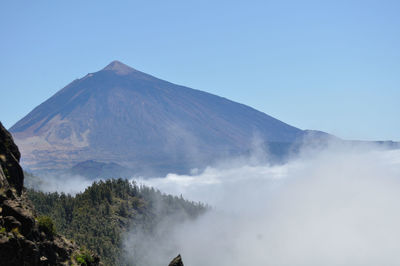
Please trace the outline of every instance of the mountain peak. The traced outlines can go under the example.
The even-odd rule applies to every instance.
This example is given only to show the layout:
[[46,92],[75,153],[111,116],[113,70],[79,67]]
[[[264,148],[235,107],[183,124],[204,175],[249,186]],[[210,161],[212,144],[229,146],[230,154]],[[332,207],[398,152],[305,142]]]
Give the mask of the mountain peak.
[[[263,142],[292,143],[302,136],[303,132],[252,108],[218,96],[170,83],[134,69],[118,61],[113,61],[107,67],[93,74],[93,78],[83,79],[69,84],[14,125],[11,130],[22,151],[25,167],[33,171],[41,171],[65,169],[84,161],[92,160],[98,162],[112,162],[120,165],[122,169],[134,169],[134,173],[145,176],[162,175],[170,173],[189,173],[192,168],[200,168],[230,155],[247,154],[253,145],[254,134]],[[278,146],[276,155],[286,148]]]
[[137,70],[117,60],[114,60],[104,68],[101,70],[112,71],[118,74],[123,75],[128,74]]

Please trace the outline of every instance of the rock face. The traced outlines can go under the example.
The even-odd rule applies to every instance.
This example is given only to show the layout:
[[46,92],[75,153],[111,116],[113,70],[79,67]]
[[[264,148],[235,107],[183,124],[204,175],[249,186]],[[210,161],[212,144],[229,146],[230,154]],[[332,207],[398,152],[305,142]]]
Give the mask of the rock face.
[[170,263],[169,266],[184,266],[183,261],[182,263],[181,255],[179,255],[173,259]]
[[185,172],[189,169],[209,164],[219,158],[248,152],[254,145],[254,140],[271,143],[270,152],[277,145],[290,143],[303,136],[305,132],[245,105],[212,94],[171,83],[141,72],[119,62],[115,61],[103,69],[72,82],[36,108],[9,129],[22,152],[24,169],[34,172],[43,169],[68,169],[79,163],[90,160],[103,163],[114,163],[144,174],[153,170],[160,174],[171,172]]
[[[74,258],[82,254],[78,246],[65,238],[48,230],[44,230],[46,225],[35,219],[34,210],[25,197],[23,190],[23,182],[24,178],[22,170],[19,164],[20,154],[10,134],[0,123],[0,161],[1,165],[0,170],[0,264],[5,266],[10,265],[55,265],[79,264]],[[92,254],[90,261],[87,261],[87,265],[99,265],[99,258]]]
[[21,168],[19,162],[21,156],[19,151],[17,147],[14,143],[11,134],[0,124],[0,167],[1,165],[0,174],[0,186],[6,188],[4,187],[10,186],[16,189],[17,194],[21,195],[22,190],[23,186],[23,173]]

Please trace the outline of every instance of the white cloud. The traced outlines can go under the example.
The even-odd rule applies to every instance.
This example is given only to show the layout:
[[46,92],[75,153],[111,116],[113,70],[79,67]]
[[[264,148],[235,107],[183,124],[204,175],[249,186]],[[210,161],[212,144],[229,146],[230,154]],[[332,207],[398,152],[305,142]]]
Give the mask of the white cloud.
[[148,185],[154,186],[165,192],[183,196],[189,199],[208,203],[216,208],[195,221],[187,222],[173,221],[158,228],[158,235],[163,236],[151,241],[145,238],[136,238],[152,248],[148,256],[143,255],[142,265],[161,265],[180,252],[186,265],[216,265],[220,266],[235,265],[400,265],[400,247],[398,243],[400,236],[400,151],[373,150],[369,147],[331,147],[321,151],[309,150],[284,165],[251,164],[243,160],[233,160],[195,175],[182,175],[170,174],[165,177],[139,181]]

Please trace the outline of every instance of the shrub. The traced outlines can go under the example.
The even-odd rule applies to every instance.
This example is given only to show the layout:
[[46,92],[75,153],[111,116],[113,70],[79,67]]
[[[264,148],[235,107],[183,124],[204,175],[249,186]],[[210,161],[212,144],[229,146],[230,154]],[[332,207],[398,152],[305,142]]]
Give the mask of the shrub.
[[11,232],[15,235],[19,237],[21,237],[22,236],[20,232],[18,227],[13,227],[15,228],[12,228]]
[[53,236],[56,232],[54,224],[52,220],[49,216],[42,216],[38,217],[39,230],[40,230],[49,235]]
[[81,249],[81,253],[77,254],[75,257],[76,260],[79,265],[87,265],[93,262],[94,262],[94,260],[90,253],[90,252],[85,249]]

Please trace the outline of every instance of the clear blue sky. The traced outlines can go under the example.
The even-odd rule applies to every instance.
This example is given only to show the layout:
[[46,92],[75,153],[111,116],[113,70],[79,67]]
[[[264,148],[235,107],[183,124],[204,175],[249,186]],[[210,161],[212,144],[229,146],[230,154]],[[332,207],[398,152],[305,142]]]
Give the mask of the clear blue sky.
[[372,140],[385,139],[400,140],[400,1],[338,1],[172,1],[39,1],[0,1],[0,90],[1,94],[0,119],[7,128],[11,126],[35,107],[73,80],[100,69],[115,58],[137,69],[172,82],[213,93],[251,106],[285,122],[303,129],[319,129],[343,138]]

